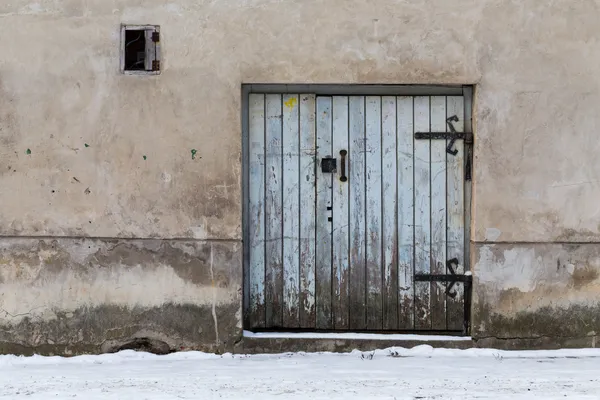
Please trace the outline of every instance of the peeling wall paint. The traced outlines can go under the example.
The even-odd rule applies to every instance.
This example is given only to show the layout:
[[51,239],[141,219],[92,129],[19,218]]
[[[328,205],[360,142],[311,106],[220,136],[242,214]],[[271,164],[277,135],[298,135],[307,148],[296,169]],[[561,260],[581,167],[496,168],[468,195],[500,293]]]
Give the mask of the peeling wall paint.
[[583,337],[593,332],[600,332],[600,319],[597,318],[600,307],[600,248],[597,244],[482,244],[476,246],[476,256],[474,270],[474,306],[473,333],[474,337],[526,338],[537,337]]
[[[118,329],[127,334],[124,339],[140,337],[161,340],[176,350],[181,343],[187,348],[199,348],[220,349],[226,342],[232,343],[240,334],[239,309],[241,305],[241,272],[235,269],[241,262],[241,248],[240,243],[148,240],[52,239],[7,239],[0,242],[0,341],[29,346],[44,344],[46,339],[56,343],[85,346],[91,349],[102,344],[106,339],[117,340],[121,336],[109,332]],[[178,325],[177,329],[165,322],[170,319],[158,310],[159,320],[147,320],[146,313],[167,307],[176,308],[178,314],[188,311],[193,318],[183,317],[187,323]],[[102,319],[95,315],[96,310],[119,310],[113,318],[101,311]],[[212,332],[207,340],[179,330],[184,327],[188,331],[206,334]],[[79,326],[81,338],[74,339],[70,326]],[[87,332],[84,326],[93,320],[95,332]],[[141,319],[148,321],[132,326],[130,320]],[[157,330],[151,328],[157,324],[162,327]],[[225,308],[227,315],[220,314]],[[37,333],[32,336],[31,328]]]

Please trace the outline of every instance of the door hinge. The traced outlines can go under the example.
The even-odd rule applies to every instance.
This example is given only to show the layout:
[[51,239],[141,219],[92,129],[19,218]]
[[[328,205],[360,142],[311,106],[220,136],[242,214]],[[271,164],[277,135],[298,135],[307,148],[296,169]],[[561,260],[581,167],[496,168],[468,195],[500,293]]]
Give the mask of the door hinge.
[[[459,262],[457,258],[452,258],[446,262],[447,269],[449,270],[451,275],[456,276],[456,274],[455,270],[453,267],[454,264],[457,268],[459,264]],[[446,289],[445,294],[452,298],[454,298],[458,295],[456,291],[452,291],[452,289],[456,282],[455,280],[452,280]]]
[[450,274],[415,274],[415,281],[436,282],[445,282],[449,283],[449,284],[445,292],[445,294],[452,298],[456,297],[457,294],[456,291],[452,291],[453,286],[458,282],[470,283],[472,280],[472,275],[465,275],[457,274],[454,267],[458,267],[459,261],[456,257],[446,261],[446,266]]
[[473,140],[473,133],[457,132],[417,132],[413,135],[415,139],[423,139],[432,140],[441,139],[446,140],[450,139],[459,140],[465,140],[465,143],[470,144]]
[[160,40],[160,33],[155,31],[156,32],[152,32],[152,40],[154,43],[158,43]]
[[458,150],[454,149],[454,142],[457,140],[464,140],[468,144],[473,143],[473,134],[470,132],[457,132],[453,126],[453,122],[458,122],[459,118],[455,115],[454,115],[446,119],[446,122],[450,131],[451,132],[416,132],[414,136],[415,139],[422,139],[433,140],[437,139],[450,140],[446,148],[446,152],[452,155],[457,155]]
[[472,159],[471,152],[467,150],[467,154],[465,166],[465,180],[467,181],[471,181],[472,179]]
[[445,275],[429,274],[414,274],[414,280],[418,282],[441,282],[448,283],[445,293],[448,296],[454,299],[458,295],[457,291],[452,289],[456,283],[461,282],[464,284],[463,301],[463,334],[466,335],[470,332],[471,307],[472,289],[472,274],[457,274],[455,267],[458,267],[459,263],[458,258],[453,258],[446,261],[446,267],[450,273]]

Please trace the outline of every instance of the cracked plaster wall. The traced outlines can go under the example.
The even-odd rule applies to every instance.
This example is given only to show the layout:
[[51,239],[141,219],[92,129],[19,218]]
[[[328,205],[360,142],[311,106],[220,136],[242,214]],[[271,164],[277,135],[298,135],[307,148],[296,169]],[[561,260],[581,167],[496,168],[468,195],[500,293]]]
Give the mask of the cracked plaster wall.
[[[474,333],[481,336],[551,335],[552,330],[537,322],[545,306],[551,315],[582,309],[589,317],[597,305],[595,274],[581,285],[572,282],[580,269],[596,271],[596,244],[600,235],[600,165],[596,161],[600,144],[594,134],[599,124],[600,47],[597,42],[598,1],[474,0],[433,1],[383,0],[374,3],[354,0],[175,0],[168,2],[156,0],[14,0],[0,3],[0,37],[5,38],[0,63],[0,228],[2,243],[2,340],[29,346],[58,341],[73,348],[88,343],[95,349],[110,337],[127,337],[131,332],[116,333],[118,318],[132,317],[140,331],[149,327],[181,344],[213,344],[210,327],[197,334],[186,325],[164,325],[170,310],[181,310],[181,321],[203,320],[209,327],[214,314],[231,319],[230,332],[240,334],[238,312],[241,307],[241,190],[240,87],[242,83],[307,83],[476,84],[473,222],[473,265],[475,280]],[[39,237],[114,237],[125,242],[137,238],[178,239],[203,247],[219,242],[236,256],[210,264],[216,270],[229,271],[227,290],[177,274],[177,259],[155,255],[134,265],[124,265],[116,255],[103,260],[88,255],[82,263],[76,239],[59,239],[64,258],[49,262]],[[131,77],[119,75],[119,25],[124,24],[161,24],[163,72],[159,77]],[[40,334],[50,322],[61,333],[80,332],[84,336],[49,338]],[[565,335],[585,335],[597,328],[586,318]],[[202,275],[211,270],[200,251],[191,262]],[[526,330],[518,323],[523,308],[536,316]],[[124,310],[113,322],[106,308]],[[86,321],[104,321],[96,328],[80,324]],[[22,252],[31,252],[31,259],[19,261]],[[574,250],[572,242],[588,243]]]
[[217,350],[232,346],[239,338],[241,310],[240,271],[240,244],[233,242],[214,242],[150,240],[46,239],[13,239],[0,242],[0,343],[10,343],[25,347],[42,348],[46,345],[57,345],[57,351],[69,352],[69,346],[77,346],[88,351],[105,350],[129,338],[149,338],[166,343],[171,350],[194,348]]

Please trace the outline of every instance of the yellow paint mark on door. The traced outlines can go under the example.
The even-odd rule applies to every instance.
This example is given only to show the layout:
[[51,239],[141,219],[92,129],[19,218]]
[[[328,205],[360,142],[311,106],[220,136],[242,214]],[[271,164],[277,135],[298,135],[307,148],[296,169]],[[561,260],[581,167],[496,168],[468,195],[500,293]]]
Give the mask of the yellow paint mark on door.
[[294,107],[297,103],[297,101],[296,97],[291,97],[290,99],[285,102],[284,103],[285,106],[290,109],[290,110],[294,108]]

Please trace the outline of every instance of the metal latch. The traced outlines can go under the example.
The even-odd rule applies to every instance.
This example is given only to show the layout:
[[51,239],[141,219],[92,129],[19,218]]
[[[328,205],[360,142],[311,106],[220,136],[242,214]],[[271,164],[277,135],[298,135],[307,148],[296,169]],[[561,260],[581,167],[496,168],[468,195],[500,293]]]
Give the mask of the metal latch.
[[326,157],[321,159],[321,169],[323,173],[336,173],[337,171],[337,159],[336,159],[332,157]]

